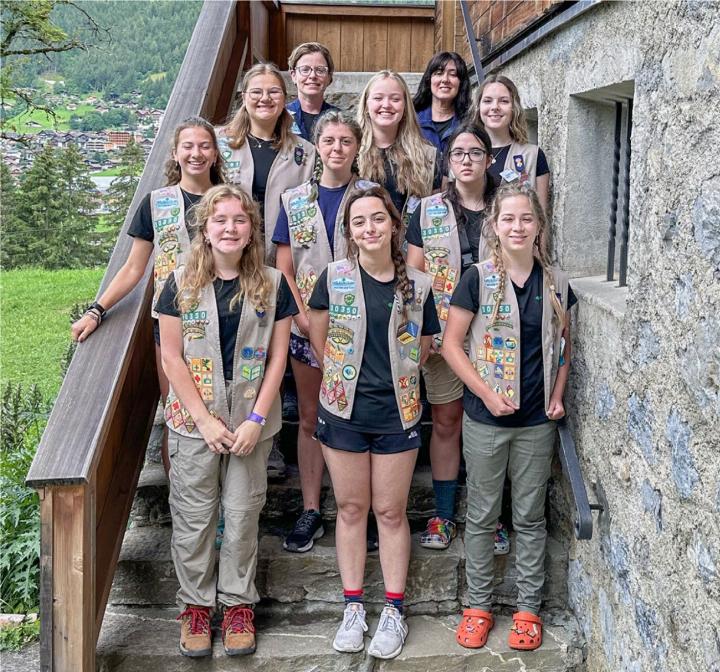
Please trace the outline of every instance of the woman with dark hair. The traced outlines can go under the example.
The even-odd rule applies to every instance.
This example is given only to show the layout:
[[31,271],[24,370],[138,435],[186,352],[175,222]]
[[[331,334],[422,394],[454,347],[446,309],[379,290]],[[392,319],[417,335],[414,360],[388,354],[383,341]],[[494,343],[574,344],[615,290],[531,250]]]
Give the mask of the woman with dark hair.
[[447,144],[447,140],[468,111],[471,101],[471,87],[466,65],[461,56],[455,52],[441,52],[434,55],[429,62],[418,87],[413,103],[423,135],[430,142],[444,155]]
[[[449,182],[446,190],[423,199],[411,218],[406,237],[408,244],[407,261],[410,266],[428,272],[433,279],[433,289],[439,320],[444,331],[450,300],[462,274],[480,260],[486,258],[481,251],[483,244],[482,231],[487,207],[491,201],[496,186],[488,170],[492,159],[490,138],[484,129],[466,123],[459,126],[449,139],[445,160],[454,179]],[[439,353],[443,335],[435,337],[433,351],[423,368],[428,401],[432,404],[433,425],[430,446],[430,455],[436,510],[421,538],[421,546],[442,550],[447,548],[456,534],[455,517],[455,501],[460,461],[460,436],[461,432],[463,385]]]
[[406,265],[402,252],[402,222],[388,192],[379,186],[354,190],[346,202],[344,218],[347,259],[332,262],[317,280],[310,302],[310,335],[313,348],[322,358],[322,379],[316,436],[321,443],[337,502],[337,553],[346,607],[332,646],[341,653],[362,651],[367,627],[362,597],[366,549],[367,513],[372,506],[377,522],[380,540],[380,560],[386,592],[386,602],[368,652],[376,658],[393,658],[400,653],[408,631],[402,611],[412,541],[406,512],[409,489],[421,439],[418,424],[420,420],[419,371],[433,334],[440,332],[428,276]]

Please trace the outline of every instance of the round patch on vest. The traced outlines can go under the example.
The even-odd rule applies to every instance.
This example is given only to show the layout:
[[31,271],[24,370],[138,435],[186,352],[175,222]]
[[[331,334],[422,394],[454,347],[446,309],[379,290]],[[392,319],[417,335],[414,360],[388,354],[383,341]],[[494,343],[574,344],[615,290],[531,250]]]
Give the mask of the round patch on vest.
[[347,380],[352,380],[356,377],[357,373],[356,368],[351,365],[345,365],[342,370],[343,377]]
[[255,389],[251,387],[248,387],[243,394],[244,398],[247,399],[253,399],[256,395]]
[[498,274],[493,274],[488,276],[484,280],[484,284],[487,289],[494,290],[498,288],[500,283],[500,278]]
[[512,350],[516,349],[517,345],[517,340],[513,337],[509,337],[505,339],[505,348]]
[[242,358],[247,360],[255,358],[254,357],[254,352],[253,348],[249,347],[244,347],[241,352],[241,356]]

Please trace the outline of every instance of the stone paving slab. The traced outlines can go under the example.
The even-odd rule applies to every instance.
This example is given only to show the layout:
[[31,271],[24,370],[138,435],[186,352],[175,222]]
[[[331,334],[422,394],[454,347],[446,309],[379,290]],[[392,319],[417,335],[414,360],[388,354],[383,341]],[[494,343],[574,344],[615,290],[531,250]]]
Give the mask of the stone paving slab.
[[[338,654],[330,646],[339,619],[322,619],[308,624],[257,620],[258,649],[255,655],[232,659],[225,656],[222,650],[219,633],[215,630],[213,656],[206,659],[192,660],[182,657],[178,651],[179,626],[175,620],[178,610],[130,609],[108,609],[98,643],[98,671],[103,672],[146,672],[153,669],[167,672],[244,670],[270,672],[338,672],[347,670],[369,672],[393,671],[432,672],[460,671],[489,672],[581,672],[582,655],[577,636],[577,626],[571,617],[562,614],[555,625],[546,625],[543,647],[533,652],[518,652],[508,649],[507,636],[511,621],[507,616],[499,616],[485,648],[477,650],[467,650],[455,644],[454,633],[459,616],[440,617],[416,616],[408,618],[409,634],[403,653],[393,661],[376,660],[363,654]],[[378,619],[370,618],[370,634],[374,631]],[[554,623],[553,617],[546,617],[546,623]]]

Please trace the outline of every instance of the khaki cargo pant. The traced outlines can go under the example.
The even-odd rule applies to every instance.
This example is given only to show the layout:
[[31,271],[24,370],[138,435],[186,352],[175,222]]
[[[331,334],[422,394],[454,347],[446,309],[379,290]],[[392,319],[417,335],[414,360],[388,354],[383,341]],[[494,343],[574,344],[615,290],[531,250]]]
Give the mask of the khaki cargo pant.
[[543,584],[546,536],[545,503],[547,482],[550,477],[557,423],[549,421],[538,426],[515,428],[506,428],[475,422],[465,414],[463,418],[463,449],[467,472],[467,508],[465,538],[466,556],[466,572],[469,594],[469,607],[489,611],[491,607],[494,570],[494,534],[501,509],[503,488],[506,471],[511,481],[512,511],[513,524],[516,534],[516,560],[518,595],[516,609],[537,614],[541,605]]
[[[179,604],[215,607],[217,602],[224,605],[254,604],[260,600],[255,584],[257,560],[259,516],[265,502],[267,483],[267,461],[272,445],[272,438],[259,442],[249,456],[218,455],[210,451],[203,440],[184,437],[170,430],[169,449],[171,464],[169,499],[173,526],[171,552],[180,587],[177,596]],[[219,501],[223,508],[225,524],[217,574],[215,567],[215,544]]]

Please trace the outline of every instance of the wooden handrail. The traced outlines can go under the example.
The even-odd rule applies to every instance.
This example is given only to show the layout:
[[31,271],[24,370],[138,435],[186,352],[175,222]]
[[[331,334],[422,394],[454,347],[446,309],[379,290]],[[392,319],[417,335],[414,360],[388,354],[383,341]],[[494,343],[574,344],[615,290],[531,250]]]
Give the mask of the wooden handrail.
[[[150,263],[140,284],[109,313],[101,328],[78,348],[64,380],[26,482],[39,490],[41,503],[41,669],[45,672],[90,672],[95,669],[95,648],[159,395],[151,325],[148,315],[152,293],[152,267]],[[101,294],[126,260],[132,242],[126,233],[133,214],[146,194],[164,182],[164,167],[175,126],[188,116],[201,115],[217,121],[227,114],[240,62],[235,55],[236,42],[245,40],[251,27],[240,23],[237,3],[208,1],[204,4],[171,95],[165,115],[101,285]]]

